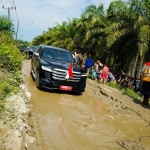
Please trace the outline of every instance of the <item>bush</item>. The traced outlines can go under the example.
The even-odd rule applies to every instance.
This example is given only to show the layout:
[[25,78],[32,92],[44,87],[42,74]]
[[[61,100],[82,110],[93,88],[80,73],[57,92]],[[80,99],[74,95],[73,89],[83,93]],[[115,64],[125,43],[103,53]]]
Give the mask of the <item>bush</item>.
[[13,39],[7,34],[3,33],[5,32],[0,32],[0,68],[0,104],[0,111],[1,113],[3,106],[4,108],[4,101],[5,99],[10,93],[18,91],[18,87],[21,81],[20,70],[22,65],[22,61],[23,59],[21,54],[19,50],[15,45],[15,43]]
[[[7,37],[8,39],[7,35],[4,39],[4,37],[2,38],[0,38],[0,61],[1,59],[0,64],[0,68],[3,68],[9,71],[14,73],[18,71],[20,68],[21,70],[22,60],[22,56],[20,52],[19,53],[19,49],[16,48],[14,41],[9,39],[8,41]],[[0,36],[4,36],[5,35],[0,35]]]

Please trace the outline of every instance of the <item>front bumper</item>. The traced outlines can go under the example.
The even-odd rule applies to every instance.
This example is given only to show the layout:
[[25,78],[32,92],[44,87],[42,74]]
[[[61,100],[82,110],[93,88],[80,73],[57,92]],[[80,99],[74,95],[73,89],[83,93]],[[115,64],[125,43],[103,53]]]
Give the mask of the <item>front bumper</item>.
[[86,80],[85,78],[85,82],[75,82],[77,83],[64,81],[49,80],[42,78],[40,78],[40,84],[39,82],[40,87],[47,89],[54,90],[60,90],[60,86],[70,86],[72,87],[72,91],[75,92],[84,92],[85,90],[86,84]]

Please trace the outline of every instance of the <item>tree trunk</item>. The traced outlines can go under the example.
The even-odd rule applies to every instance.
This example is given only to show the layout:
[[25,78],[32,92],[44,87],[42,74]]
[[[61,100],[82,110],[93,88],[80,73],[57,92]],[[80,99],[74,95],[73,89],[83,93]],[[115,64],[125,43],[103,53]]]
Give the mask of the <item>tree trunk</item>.
[[139,54],[137,53],[135,60],[135,62],[133,62],[134,66],[133,64],[133,69],[131,74],[131,78],[132,76],[134,79],[136,70],[138,60]]
[[138,68],[136,77],[139,77],[140,75],[140,73],[142,69],[144,62],[144,55],[140,57],[139,66]]

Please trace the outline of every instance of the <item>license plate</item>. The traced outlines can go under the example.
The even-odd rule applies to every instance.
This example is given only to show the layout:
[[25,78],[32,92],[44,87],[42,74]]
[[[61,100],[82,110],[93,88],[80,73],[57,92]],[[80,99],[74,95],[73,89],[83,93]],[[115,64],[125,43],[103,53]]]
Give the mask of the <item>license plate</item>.
[[66,86],[60,85],[59,89],[61,90],[72,91],[72,86]]

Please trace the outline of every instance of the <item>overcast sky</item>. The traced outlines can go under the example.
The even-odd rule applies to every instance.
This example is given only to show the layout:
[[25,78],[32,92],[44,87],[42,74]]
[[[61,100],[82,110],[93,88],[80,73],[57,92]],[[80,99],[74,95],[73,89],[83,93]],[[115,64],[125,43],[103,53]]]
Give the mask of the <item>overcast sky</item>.
[[[15,30],[17,30],[18,21],[19,19],[19,24],[18,39],[20,39],[25,40],[30,42],[35,37],[42,34],[43,31],[47,31],[47,29],[52,27],[56,25],[56,22],[60,23],[63,21],[67,21],[67,18],[71,19],[74,18],[80,18],[81,13],[85,10],[85,8],[91,4],[93,4],[97,6],[102,3],[103,5],[104,3],[104,8],[107,9],[109,5],[112,0],[0,0],[0,15],[8,15],[8,11],[7,8],[10,7],[16,7],[16,11],[11,9],[10,13],[10,17],[13,22],[15,26]],[[3,5],[6,9],[1,8]]]

